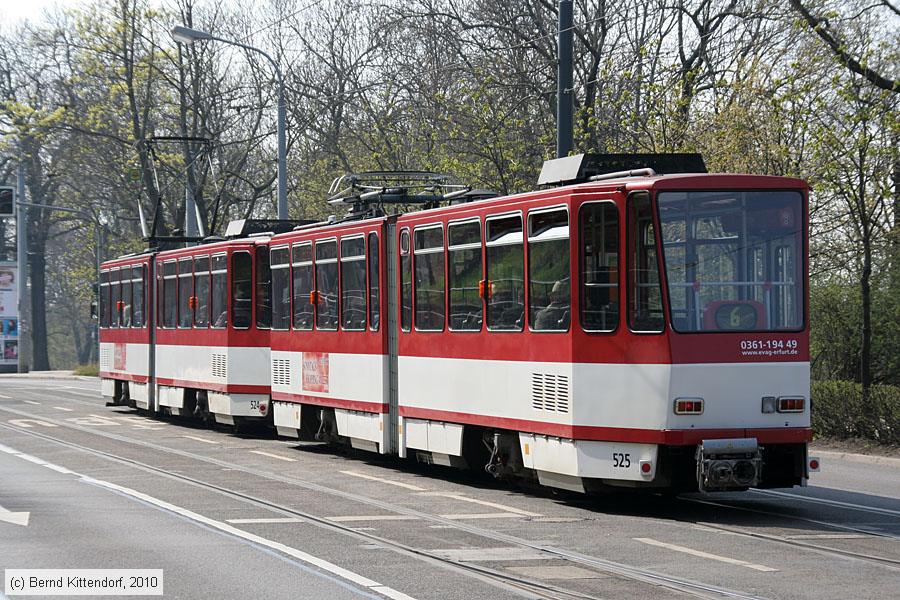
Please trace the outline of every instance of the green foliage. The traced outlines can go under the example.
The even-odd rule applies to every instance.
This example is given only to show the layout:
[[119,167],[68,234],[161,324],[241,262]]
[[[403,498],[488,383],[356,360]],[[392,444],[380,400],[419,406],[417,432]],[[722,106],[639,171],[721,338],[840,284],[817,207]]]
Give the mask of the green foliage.
[[900,444],[900,386],[876,385],[871,387],[868,403],[863,401],[862,385],[849,381],[820,381],[813,383],[811,393],[812,403],[811,407],[812,427],[816,435],[841,439],[856,438],[870,439],[882,444],[893,445]]
[[91,363],[93,364],[79,365],[74,369],[74,374],[79,376],[96,377],[99,375],[99,368],[97,363]]

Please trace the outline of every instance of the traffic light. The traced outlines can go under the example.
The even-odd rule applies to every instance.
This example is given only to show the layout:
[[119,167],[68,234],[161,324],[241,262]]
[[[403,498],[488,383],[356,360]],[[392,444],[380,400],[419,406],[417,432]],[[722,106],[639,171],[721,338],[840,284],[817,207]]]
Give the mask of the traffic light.
[[0,217],[13,216],[15,215],[15,189],[12,187],[0,187]]

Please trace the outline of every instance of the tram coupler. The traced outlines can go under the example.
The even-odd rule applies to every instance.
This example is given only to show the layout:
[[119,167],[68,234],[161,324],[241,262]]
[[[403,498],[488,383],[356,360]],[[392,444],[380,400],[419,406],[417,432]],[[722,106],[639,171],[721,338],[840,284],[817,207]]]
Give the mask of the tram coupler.
[[704,440],[698,445],[696,454],[697,466],[697,479],[700,491],[706,492],[713,491],[742,490],[759,484],[762,468],[761,450],[755,438],[722,439]]

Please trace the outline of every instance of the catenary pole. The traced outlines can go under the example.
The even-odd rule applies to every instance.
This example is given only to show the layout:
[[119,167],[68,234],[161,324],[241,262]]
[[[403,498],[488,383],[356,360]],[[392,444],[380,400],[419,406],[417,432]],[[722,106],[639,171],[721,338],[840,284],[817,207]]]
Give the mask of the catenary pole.
[[573,11],[573,0],[560,0],[558,4],[559,20],[558,30],[557,127],[557,157],[566,157],[573,148]]

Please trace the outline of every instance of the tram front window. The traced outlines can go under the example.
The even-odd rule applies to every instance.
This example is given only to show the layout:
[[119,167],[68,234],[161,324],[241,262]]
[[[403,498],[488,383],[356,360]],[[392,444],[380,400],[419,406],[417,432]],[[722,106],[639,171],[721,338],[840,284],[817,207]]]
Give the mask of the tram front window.
[[792,191],[680,191],[658,193],[658,208],[673,329],[680,332],[737,331],[788,331],[801,329],[803,325],[803,205],[800,193]]

